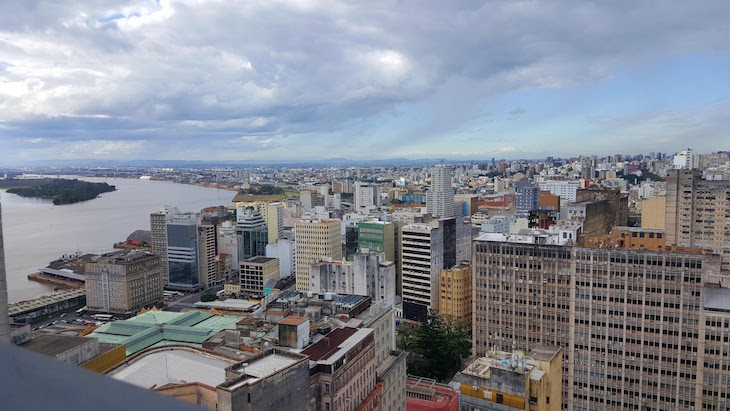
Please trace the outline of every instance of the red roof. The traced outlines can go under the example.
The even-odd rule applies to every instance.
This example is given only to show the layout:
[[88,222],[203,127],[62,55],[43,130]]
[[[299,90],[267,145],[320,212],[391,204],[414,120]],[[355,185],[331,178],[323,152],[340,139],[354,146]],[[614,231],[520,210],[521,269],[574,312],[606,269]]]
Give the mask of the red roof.
[[282,320],[279,324],[288,325],[299,325],[307,321],[308,319],[309,318],[294,315],[290,315]]
[[348,327],[343,328],[338,328],[329,333],[321,340],[315,344],[314,344],[302,352],[302,354],[309,356],[312,361],[324,360],[336,353],[340,344],[341,344],[358,331],[357,329]]

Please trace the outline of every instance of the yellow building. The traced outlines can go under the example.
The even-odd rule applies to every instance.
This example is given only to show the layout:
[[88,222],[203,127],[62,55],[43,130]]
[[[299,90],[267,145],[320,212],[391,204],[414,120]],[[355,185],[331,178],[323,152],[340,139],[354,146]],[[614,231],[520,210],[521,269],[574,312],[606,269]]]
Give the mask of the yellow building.
[[561,411],[563,353],[561,347],[537,347],[526,354],[522,352],[511,353],[493,350],[487,352],[487,356],[477,359],[462,372],[460,379],[461,411],[491,410],[512,411],[520,410],[529,411]]
[[641,228],[654,229],[665,229],[665,221],[666,197],[652,197],[645,199],[641,202]]
[[597,248],[608,248],[659,251],[667,251],[665,230],[637,228],[635,227],[614,227],[609,234],[585,236],[579,233],[577,245],[582,247]]
[[319,220],[315,219],[297,220],[295,230],[296,262],[296,289],[300,292],[308,292],[310,287],[310,266],[315,263],[327,259],[342,261],[342,247],[341,220],[337,219]]
[[463,325],[467,327],[471,327],[472,305],[472,271],[471,266],[466,262],[456,266],[451,269],[441,270],[440,274],[439,291],[439,311],[440,315],[451,318]]

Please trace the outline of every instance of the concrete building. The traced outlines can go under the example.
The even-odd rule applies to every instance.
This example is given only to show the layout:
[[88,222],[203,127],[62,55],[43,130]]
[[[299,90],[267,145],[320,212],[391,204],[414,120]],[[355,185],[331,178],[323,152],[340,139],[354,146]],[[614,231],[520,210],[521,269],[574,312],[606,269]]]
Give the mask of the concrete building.
[[219,235],[219,227],[227,214],[225,207],[209,207],[202,210],[199,216],[198,225],[198,250],[199,262],[198,267],[199,283],[204,286],[208,287],[225,282],[225,270],[221,270],[220,258]]
[[299,292],[308,292],[310,285],[310,265],[328,258],[334,261],[342,261],[341,221],[338,219],[318,220],[312,219],[310,220],[300,220],[296,222],[295,234],[296,248],[296,287]]
[[261,256],[255,256],[240,262],[240,269],[239,271],[241,287],[240,292],[244,295],[262,298],[264,293],[264,286],[271,280],[280,280],[280,274],[279,259]]
[[462,372],[459,380],[461,411],[516,411],[520,410],[531,411],[561,411],[561,403],[563,356],[561,347],[537,347],[526,353],[522,352],[513,353],[491,350],[485,356],[477,359]]
[[325,338],[301,352],[310,359],[309,395],[309,409],[320,411],[334,411],[364,409],[368,410],[379,403],[381,386],[377,386],[374,333],[372,329],[364,328],[358,329],[346,327],[336,329],[327,334]]
[[230,256],[231,260],[231,267],[239,267],[238,249],[238,245],[235,222],[230,221],[225,221],[218,227],[219,249],[220,254],[226,254]]
[[166,223],[167,233],[167,254],[169,278],[168,287],[178,289],[194,289],[200,287],[199,274],[199,251],[198,246],[197,223],[196,217],[194,213],[185,213],[172,216]]
[[309,345],[310,341],[310,323],[309,318],[292,315],[283,319],[277,326],[278,328],[279,342],[280,346],[302,349]]
[[705,180],[701,178],[701,171],[682,170],[669,170],[667,177],[666,214],[666,224],[667,244],[685,247],[698,247],[709,250],[722,256],[724,266],[730,266],[730,181],[724,180]]
[[320,294],[330,293],[341,294],[366,295],[366,280],[364,275],[356,276],[354,270],[354,266],[352,262],[342,261],[321,261],[310,265],[310,279],[309,292]]
[[408,411],[459,411],[459,393],[454,390],[451,386],[439,383],[434,380],[418,377],[409,376],[406,382],[406,402]]
[[266,222],[259,211],[238,207],[237,212],[238,221],[236,224],[236,233],[238,244],[238,262],[261,255],[266,255],[266,246],[269,241],[268,227],[266,226]]
[[365,295],[370,296],[374,302],[380,302],[394,304],[396,293],[396,270],[393,262],[386,259],[384,253],[358,253],[354,255],[353,268],[355,276],[365,278]]
[[456,208],[461,210],[461,212],[456,212],[456,215],[471,216],[479,211],[479,195],[475,194],[456,194],[454,198],[457,205]]
[[145,251],[117,251],[100,256],[86,264],[85,280],[87,307],[92,311],[117,312],[124,313],[155,305],[163,298],[163,286],[162,269],[159,256]]
[[98,339],[73,336],[46,334],[42,334],[19,345],[21,347],[56,359],[71,365],[77,366],[94,358],[99,355],[99,344]]
[[430,189],[426,194],[426,200],[427,212],[436,218],[451,218],[455,216],[454,191],[451,184],[453,173],[453,166],[449,165],[441,164],[431,168],[431,184]]
[[376,185],[358,181],[354,183],[354,211],[366,214],[380,205],[380,187]]
[[2,215],[1,204],[0,207],[0,343],[6,343],[10,342],[10,331],[9,318],[8,305],[7,284],[5,264],[4,247],[2,225]]
[[514,184],[516,197],[516,208],[515,215],[519,218],[528,218],[530,211],[539,209],[540,205],[540,188],[535,186],[528,182],[518,182]]
[[268,233],[268,244],[275,244],[283,234],[284,230],[284,205],[280,202],[266,204],[266,212],[264,216],[266,222]]
[[608,409],[700,409],[704,365],[705,326],[699,322],[703,315],[702,298],[708,287],[727,287],[730,279],[727,272],[721,270],[721,257],[707,254],[643,251],[495,242],[478,237],[474,246],[473,355],[484,356],[493,348],[506,351],[531,349],[546,345],[563,347],[563,409],[576,410]]
[[282,278],[295,275],[296,259],[296,244],[294,240],[280,238],[275,244],[268,244],[266,247],[266,257],[275,258],[279,258],[280,278]]
[[665,230],[659,230],[630,227],[614,227],[612,231],[606,235],[589,236],[579,233],[576,245],[583,247],[598,248],[632,249],[637,250],[664,251],[668,250],[666,246],[666,237]]
[[382,360],[377,361],[376,373],[378,382],[382,384],[380,396],[380,409],[384,411],[407,411],[407,404],[406,383],[407,379],[406,364],[407,353],[398,351],[393,351]]
[[468,262],[466,262],[449,269],[444,269],[440,271],[439,294],[439,314],[453,320],[459,324],[468,328],[471,327],[472,313],[472,269]]
[[673,157],[673,165],[675,169],[679,169],[690,170],[694,169],[694,161],[693,154],[692,150],[688,148],[687,150],[683,150]]
[[581,185],[579,181],[567,181],[547,180],[549,181],[539,182],[539,190],[549,191],[551,194],[559,196],[562,203],[573,202],[577,201],[577,192]]
[[152,241],[151,240],[152,251],[160,256],[162,267],[163,265],[163,279],[165,285],[169,284],[169,269],[167,261],[167,222],[174,216],[179,214],[179,210],[171,206],[167,206],[154,213],[150,214],[150,225]]
[[641,201],[641,227],[649,229],[665,229],[666,217],[665,211],[666,211],[666,196],[656,196],[647,198]]
[[325,201],[325,197],[316,191],[312,190],[301,190],[300,193],[300,200],[302,207],[306,210],[312,209],[318,206],[326,207]]

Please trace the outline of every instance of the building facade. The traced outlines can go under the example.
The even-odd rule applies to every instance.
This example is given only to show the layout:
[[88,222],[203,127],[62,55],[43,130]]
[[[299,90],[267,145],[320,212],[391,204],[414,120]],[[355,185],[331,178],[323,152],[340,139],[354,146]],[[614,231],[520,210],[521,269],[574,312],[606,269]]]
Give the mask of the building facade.
[[168,263],[169,281],[168,285],[172,288],[187,289],[192,289],[200,287],[199,274],[199,255],[197,225],[196,217],[194,213],[184,213],[175,215],[167,221],[167,257]]
[[449,269],[444,269],[440,271],[439,292],[439,314],[450,319],[467,328],[471,328],[472,312],[472,271],[471,266],[467,263],[457,265]]
[[379,198],[380,194],[380,189],[377,185],[365,183],[358,181],[354,185],[354,204],[356,212],[368,214],[367,213],[371,210],[378,207],[380,204]]
[[357,222],[358,230],[357,252],[364,252],[384,253],[386,261],[391,261],[397,263],[396,258],[395,233],[395,224],[391,222],[372,221]]
[[473,308],[473,354],[484,357],[492,348],[508,351],[515,349],[527,350],[546,345],[563,347],[563,408],[569,410],[618,409],[702,409],[703,373],[708,367],[704,362],[705,328],[700,322],[703,316],[703,295],[708,288],[728,287],[728,273],[721,270],[721,258],[716,255],[543,245],[488,241],[478,238],[475,242]]
[[515,215],[519,218],[527,218],[531,210],[536,210],[540,208],[540,188],[535,186],[528,182],[515,182],[516,206]]
[[105,254],[86,264],[85,283],[88,309],[93,311],[116,312],[125,313],[154,305],[163,299],[163,287],[162,268],[159,255],[144,251],[117,251]]
[[680,169],[681,170],[669,170],[667,177],[666,212],[666,220],[665,227],[667,235],[667,244],[685,247],[698,247],[709,250],[722,256],[726,267],[730,266],[730,180],[703,180],[700,171]]
[[279,259],[260,256],[255,256],[240,262],[240,276],[241,294],[261,298],[264,294],[264,287],[271,279],[279,281]]
[[539,190],[549,191],[552,194],[560,197],[561,202],[575,202],[577,198],[577,191],[580,187],[580,181],[559,181],[552,180],[539,183]]
[[167,206],[154,213],[150,214],[150,224],[152,243],[151,241],[152,251],[160,256],[161,261],[163,268],[163,277],[165,285],[169,284],[169,268],[167,262],[167,221],[180,212],[175,207]]
[[431,184],[430,189],[426,194],[426,200],[427,212],[436,218],[450,218],[455,216],[455,210],[454,191],[451,184],[453,173],[453,166],[449,165],[441,164],[431,168]]
[[257,256],[264,256],[268,242],[268,228],[264,219],[260,212],[240,207],[237,207],[237,223],[236,228],[238,248],[238,254],[239,262]]
[[319,220],[313,219],[311,220],[300,220],[296,222],[295,234],[296,250],[296,287],[299,292],[308,292],[310,285],[309,277],[310,275],[310,265],[328,258],[335,261],[342,261],[341,221],[337,219]]

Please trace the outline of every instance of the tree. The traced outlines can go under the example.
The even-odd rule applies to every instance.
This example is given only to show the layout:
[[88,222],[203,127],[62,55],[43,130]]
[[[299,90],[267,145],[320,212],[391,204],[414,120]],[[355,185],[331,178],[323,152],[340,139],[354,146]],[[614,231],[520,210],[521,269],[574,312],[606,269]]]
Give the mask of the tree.
[[402,350],[409,352],[407,363],[408,373],[447,382],[461,368],[461,360],[471,355],[471,344],[467,339],[467,333],[463,327],[451,320],[440,317],[437,312],[432,310],[421,324],[414,328],[402,329],[398,346]]
[[201,302],[211,302],[216,300],[219,298],[214,294],[205,294],[201,296]]

